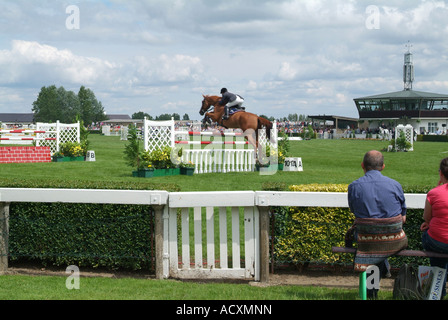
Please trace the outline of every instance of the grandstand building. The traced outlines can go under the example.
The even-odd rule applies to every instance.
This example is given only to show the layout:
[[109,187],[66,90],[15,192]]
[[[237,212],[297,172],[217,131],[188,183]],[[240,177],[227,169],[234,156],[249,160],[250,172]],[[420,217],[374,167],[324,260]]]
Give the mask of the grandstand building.
[[354,99],[359,115],[359,121],[364,120],[366,125],[371,129],[380,127],[387,128],[394,128],[399,124],[410,124],[418,134],[447,134],[448,118],[448,94],[442,94],[418,91],[413,91],[414,72],[413,57],[409,46],[407,51],[404,56],[403,78],[404,84],[404,89],[400,91],[363,97]]

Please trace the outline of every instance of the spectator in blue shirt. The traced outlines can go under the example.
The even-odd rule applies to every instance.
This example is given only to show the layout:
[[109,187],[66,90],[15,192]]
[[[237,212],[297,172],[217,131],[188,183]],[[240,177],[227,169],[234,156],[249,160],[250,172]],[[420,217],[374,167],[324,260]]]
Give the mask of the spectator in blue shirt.
[[348,198],[349,206],[351,210],[357,218],[390,218],[401,214],[404,224],[406,217],[406,207],[404,194],[401,185],[396,181],[388,177],[382,175],[381,171],[385,168],[383,155],[380,151],[373,150],[366,153],[361,165],[366,175],[351,183],[348,188]]
[[[404,194],[401,186],[397,181],[385,176],[381,172],[385,167],[384,162],[384,158],[381,152],[373,150],[366,153],[363,159],[361,166],[365,174],[360,178],[352,182],[348,188],[348,201],[350,210],[354,213],[355,218],[364,219],[376,219],[393,218],[401,215],[403,224],[406,219],[406,207]],[[375,265],[379,266],[380,276],[390,277],[390,266],[386,257],[381,263]],[[368,295],[375,297],[377,293],[368,291]],[[356,223],[354,228],[356,236]]]

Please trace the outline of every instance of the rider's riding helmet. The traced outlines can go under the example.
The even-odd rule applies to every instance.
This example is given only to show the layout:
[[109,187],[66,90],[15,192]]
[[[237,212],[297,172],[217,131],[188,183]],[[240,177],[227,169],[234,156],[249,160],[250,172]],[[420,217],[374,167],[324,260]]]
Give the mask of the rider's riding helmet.
[[227,90],[226,88],[222,88],[220,93],[222,94],[228,91]]

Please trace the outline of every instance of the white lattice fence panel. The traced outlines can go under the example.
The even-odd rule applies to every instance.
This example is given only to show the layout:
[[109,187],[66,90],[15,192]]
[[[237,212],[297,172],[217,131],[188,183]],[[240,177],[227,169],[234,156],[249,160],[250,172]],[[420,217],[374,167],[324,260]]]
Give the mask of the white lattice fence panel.
[[59,143],[74,142],[79,142],[79,124],[59,124]]
[[166,147],[174,147],[174,120],[166,121],[151,121],[144,119],[144,136],[145,150],[151,152],[155,150],[160,150]]
[[[37,123],[36,126],[36,131],[45,131],[42,133],[38,133],[37,132],[36,137],[40,139],[46,139],[50,138],[53,139],[57,139],[57,132],[56,123]],[[35,145],[39,146],[50,147],[51,153],[52,154],[53,154],[58,151],[58,145],[57,140],[37,140]]]
[[264,128],[259,130],[258,139],[259,144],[263,146],[268,146],[271,148],[277,148],[277,141],[278,137],[277,130],[277,126],[276,121],[273,121],[273,126],[271,130],[271,137],[270,141],[267,137],[266,132],[267,129]]
[[37,140],[36,145],[39,146],[49,146],[51,149],[51,155],[60,150],[59,149],[59,144],[67,142],[80,142],[80,127],[79,123],[69,124],[64,124],[58,122],[54,123],[36,123],[36,131],[44,131],[41,133],[37,133],[37,138],[44,139],[51,138],[57,140]]

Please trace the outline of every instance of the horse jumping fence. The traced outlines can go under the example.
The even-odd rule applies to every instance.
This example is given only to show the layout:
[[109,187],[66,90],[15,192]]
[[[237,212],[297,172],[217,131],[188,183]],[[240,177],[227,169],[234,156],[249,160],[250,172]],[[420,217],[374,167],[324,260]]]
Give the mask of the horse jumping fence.
[[[181,161],[185,163],[192,162],[195,166],[195,173],[228,172],[246,172],[255,170],[256,155],[256,151],[248,142],[244,140],[244,133],[240,132],[196,131],[187,131],[175,130],[175,123],[173,119],[169,121],[150,121],[145,118],[143,126],[144,142],[145,151],[151,151],[168,147],[182,149],[182,156]],[[271,143],[266,137],[265,129],[261,130],[258,138],[259,144],[266,146]],[[276,122],[274,122],[274,126],[271,132],[271,140],[275,145],[277,140],[277,133]]]

